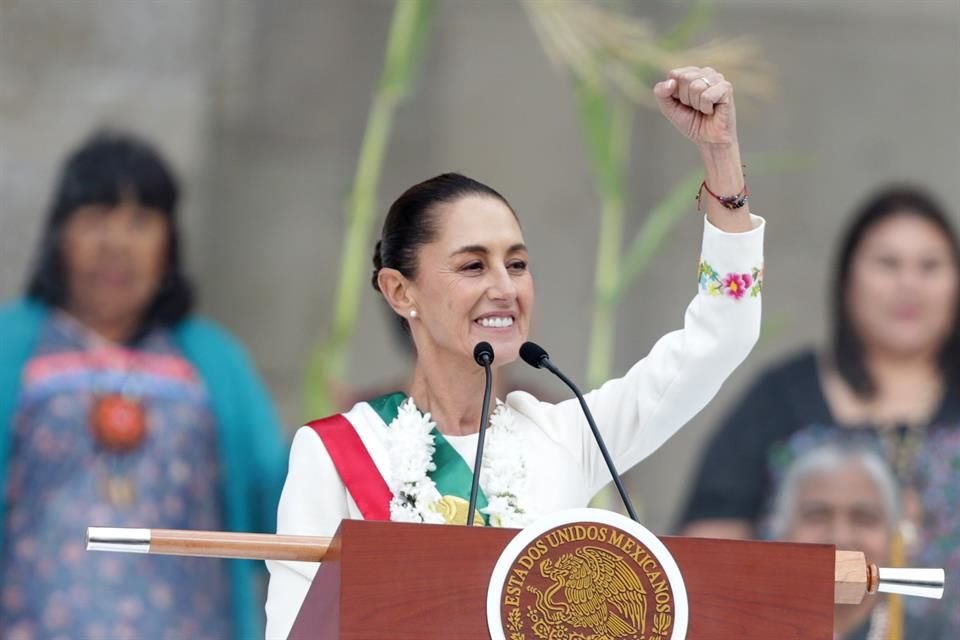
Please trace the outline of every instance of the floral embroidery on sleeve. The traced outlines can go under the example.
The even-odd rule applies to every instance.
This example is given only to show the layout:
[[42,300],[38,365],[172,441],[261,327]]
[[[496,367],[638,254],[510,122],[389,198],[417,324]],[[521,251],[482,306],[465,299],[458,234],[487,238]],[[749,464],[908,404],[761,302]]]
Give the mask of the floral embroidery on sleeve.
[[699,266],[698,281],[700,290],[713,297],[727,297],[740,301],[744,296],[757,297],[761,294],[764,274],[762,266],[752,268],[750,273],[739,273],[731,272],[721,276],[707,261],[701,261]]

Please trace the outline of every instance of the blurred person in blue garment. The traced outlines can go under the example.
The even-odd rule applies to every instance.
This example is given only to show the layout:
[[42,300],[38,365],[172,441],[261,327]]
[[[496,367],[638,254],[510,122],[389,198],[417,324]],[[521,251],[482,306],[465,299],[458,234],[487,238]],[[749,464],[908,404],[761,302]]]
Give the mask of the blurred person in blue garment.
[[287,451],[279,422],[267,392],[244,349],[225,330],[193,314],[194,294],[181,262],[182,241],[177,222],[178,182],[164,159],[151,145],[127,133],[99,132],[68,156],[60,174],[24,297],[0,306],[0,478],[5,496],[0,506],[0,637],[15,640],[39,638],[167,638],[218,639],[263,637],[257,567],[253,562],[167,557],[134,557],[84,552],[84,528],[89,525],[273,532],[276,505],[285,472]]

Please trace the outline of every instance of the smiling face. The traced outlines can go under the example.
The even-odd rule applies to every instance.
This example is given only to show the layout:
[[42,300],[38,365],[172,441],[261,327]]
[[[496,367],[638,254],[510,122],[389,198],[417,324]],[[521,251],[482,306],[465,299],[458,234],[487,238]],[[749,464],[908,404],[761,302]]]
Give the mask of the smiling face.
[[436,233],[433,241],[421,246],[417,254],[416,278],[406,282],[404,300],[392,303],[397,312],[409,317],[409,310],[416,309],[417,316],[410,326],[419,355],[473,359],[473,349],[478,342],[488,341],[494,349],[496,365],[506,364],[517,359],[520,345],[527,339],[534,300],[534,284],[528,265],[528,254],[517,219],[507,205],[494,197],[472,195],[436,207]]

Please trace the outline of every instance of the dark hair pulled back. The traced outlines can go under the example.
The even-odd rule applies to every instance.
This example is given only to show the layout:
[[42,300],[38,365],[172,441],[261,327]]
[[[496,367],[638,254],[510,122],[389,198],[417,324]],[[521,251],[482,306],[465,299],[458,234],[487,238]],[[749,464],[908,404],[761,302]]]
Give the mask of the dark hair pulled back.
[[513,211],[506,199],[494,189],[478,181],[458,173],[445,173],[419,183],[406,190],[390,207],[381,231],[381,238],[376,244],[373,257],[372,286],[379,292],[378,277],[381,268],[394,268],[409,279],[415,279],[417,271],[417,258],[420,247],[434,240],[437,232],[436,208],[440,205],[451,203],[465,197],[478,195],[497,199]]

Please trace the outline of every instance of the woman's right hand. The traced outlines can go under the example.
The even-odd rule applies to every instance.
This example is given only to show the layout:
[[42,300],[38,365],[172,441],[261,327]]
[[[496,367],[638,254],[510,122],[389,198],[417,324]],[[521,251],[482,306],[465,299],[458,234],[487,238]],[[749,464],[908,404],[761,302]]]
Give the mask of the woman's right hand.
[[669,71],[665,80],[654,86],[654,93],[661,111],[677,130],[700,147],[715,145],[732,145],[737,143],[736,119],[732,84],[720,73],[710,67],[684,67]]
[[654,86],[654,93],[661,111],[677,130],[698,146],[704,166],[705,189],[701,193],[706,205],[707,216],[712,224],[723,231],[733,233],[750,231],[753,227],[749,207],[745,202],[737,209],[727,209],[712,193],[725,198],[734,198],[746,194],[746,189],[737,137],[737,126],[732,84],[720,73],[710,67],[684,67],[669,71],[665,80]]

